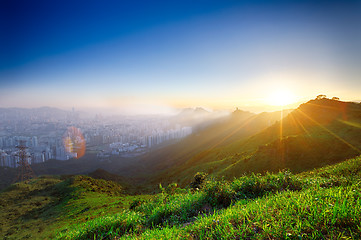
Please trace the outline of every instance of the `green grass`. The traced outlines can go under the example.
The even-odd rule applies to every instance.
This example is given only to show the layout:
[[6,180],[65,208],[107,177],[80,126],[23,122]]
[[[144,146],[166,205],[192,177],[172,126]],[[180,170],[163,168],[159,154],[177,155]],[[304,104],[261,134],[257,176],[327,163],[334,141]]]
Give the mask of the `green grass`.
[[153,196],[145,202],[136,202],[131,210],[124,210],[80,224],[75,224],[66,231],[60,231],[58,238],[63,239],[361,239],[361,156],[338,164],[295,175],[287,171],[283,171],[276,174],[253,174],[237,178],[232,181],[208,179],[200,190],[178,193],[171,195],[164,192]]
[[121,186],[113,182],[93,179],[86,176],[77,176],[64,178],[53,176],[45,176],[22,183],[18,183],[11,186],[4,190],[0,194],[0,239],[55,239],[59,232],[66,233],[69,227],[75,225],[87,222],[109,214],[115,214],[129,208],[130,204],[136,199],[149,199],[148,195],[138,196],[128,196],[121,193]]

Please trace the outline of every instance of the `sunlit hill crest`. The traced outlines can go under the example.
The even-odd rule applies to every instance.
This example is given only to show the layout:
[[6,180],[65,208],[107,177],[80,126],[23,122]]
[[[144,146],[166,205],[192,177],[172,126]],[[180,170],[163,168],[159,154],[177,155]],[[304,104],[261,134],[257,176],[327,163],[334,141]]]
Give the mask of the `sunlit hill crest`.
[[[324,96],[320,96],[301,105],[297,109],[270,113],[253,114],[239,110],[234,112],[230,117],[188,137],[176,146],[162,149],[147,157],[156,169],[168,169],[159,179],[179,179],[186,183],[189,176],[198,171],[204,171],[215,175],[231,177],[239,176],[249,171],[254,172],[276,171],[286,168],[299,172],[332,163],[338,162],[361,153],[361,139],[357,136],[361,136],[361,107],[359,103],[339,101],[337,98],[329,99]],[[173,155],[165,154],[173,151]]]

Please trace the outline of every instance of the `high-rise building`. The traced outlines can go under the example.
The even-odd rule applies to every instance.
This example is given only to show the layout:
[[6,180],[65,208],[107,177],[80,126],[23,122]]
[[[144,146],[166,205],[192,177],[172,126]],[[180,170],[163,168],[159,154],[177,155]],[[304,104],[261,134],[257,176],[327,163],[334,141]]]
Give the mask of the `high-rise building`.
[[33,136],[32,139],[32,145],[31,143],[32,147],[38,147],[38,140],[37,136]]

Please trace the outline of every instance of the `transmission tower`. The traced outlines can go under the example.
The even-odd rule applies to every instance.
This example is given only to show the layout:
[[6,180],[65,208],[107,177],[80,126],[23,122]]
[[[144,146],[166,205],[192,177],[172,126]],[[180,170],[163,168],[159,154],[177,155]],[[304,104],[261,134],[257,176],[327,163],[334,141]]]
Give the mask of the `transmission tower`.
[[18,171],[17,177],[15,181],[16,182],[20,181],[21,182],[32,178],[35,177],[34,171],[32,169],[29,164],[28,160],[30,157],[26,150],[27,148],[25,145],[25,141],[23,141],[21,140],[16,148],[20,149],[17,155],[19,157],[19,161],[17,162],[19,166],[17,167]]

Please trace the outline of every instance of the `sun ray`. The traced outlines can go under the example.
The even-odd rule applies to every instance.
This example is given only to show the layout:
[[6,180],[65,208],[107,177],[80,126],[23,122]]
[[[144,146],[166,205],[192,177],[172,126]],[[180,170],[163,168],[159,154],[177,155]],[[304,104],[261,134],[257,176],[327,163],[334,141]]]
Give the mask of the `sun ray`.
[[[300,122],[297,118],[296,119],[293,113],[292,113],[288,115],[289,117],[289,119],[291,119],[295,126],[299,127],[300,128],[309,136],[311,136],[310,132],[309,132],[303,124],[304,123]],[[294,110],[297,111],[299,110]]]
[[355,150],[359,153],[361,153],[361,150],[351,144],[333,132],[309,116],[301,110],[299,108],[300,113],[302,114],[313,122],[319,126],[324,130],[334,137],[347,145],[351,148]]
[[245,126],[250,122],[256,118],[256,115],[255,115],[251,117],[247,119],[247,120],[234,130],[222,139],[213,145],[210,149],[212,150],[228,139],[232,136],[238,131]]
[[361,128],[361,124],[354,122],[349,121],[339,120],[339,122],[340,122],[347,125],[358,128]]
[[280,133],[279,140],[279,148],[281,156],[281,162],[284,163],[285,159],[285,146],[283,140],[282,142],[283,138],[283,110],[281,110],[280,127],[280,131],[279,135]]
[[310,131],[306,129],[306,128],[300,120],[296,119],[295,118],[296,123],[304,130],[307,135],[307,136],[311,136],[311,135]]

